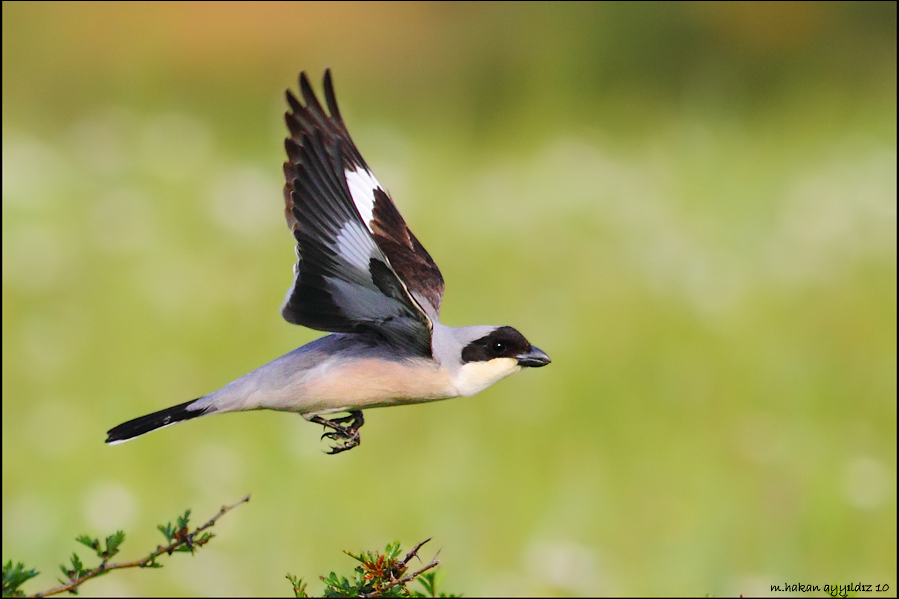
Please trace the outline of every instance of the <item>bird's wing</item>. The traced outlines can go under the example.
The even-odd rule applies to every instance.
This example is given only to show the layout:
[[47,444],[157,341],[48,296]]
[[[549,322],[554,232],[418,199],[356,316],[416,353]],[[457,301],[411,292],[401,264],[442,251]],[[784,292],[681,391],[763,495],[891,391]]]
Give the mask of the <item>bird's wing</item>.
[[371,332],[421,355],[431,356],[430,338],[433,319],[437,319],[444,283],[439,271],[425,250],[408,229],[389,197],[371,173],[351,139],[338,111],[329,70],[324,79],[325,97],[330,115],[326,114],[313,91],[304,72],[300,76],[302,103],[288,90],[286,96],[291,109],[284,115],[291,135],[285,141],[288,158],[284,165],[286,181],[284,192],[286,220],[297,242],[293,284],[282,307],[282,314],[289,322],[315,329],[336,332]]

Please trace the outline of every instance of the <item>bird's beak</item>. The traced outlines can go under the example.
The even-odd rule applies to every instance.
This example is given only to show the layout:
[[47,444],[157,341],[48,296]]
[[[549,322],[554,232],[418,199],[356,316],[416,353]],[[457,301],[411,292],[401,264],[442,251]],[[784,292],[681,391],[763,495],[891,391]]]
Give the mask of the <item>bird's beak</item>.
[[517,361],[520,366],[529,367],[540,367],[548,364],[552,361],[547,354],[541,350],[531,345],[526,352],[516,356]]

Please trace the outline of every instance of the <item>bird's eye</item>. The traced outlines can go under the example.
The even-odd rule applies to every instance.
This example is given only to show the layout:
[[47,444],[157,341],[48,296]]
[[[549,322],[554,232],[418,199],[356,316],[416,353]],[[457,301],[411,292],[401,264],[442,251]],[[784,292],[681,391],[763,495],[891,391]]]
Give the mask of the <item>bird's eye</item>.
[[494,353],[499,354],[505,351],[507,347],[506,343],[502,341],[494,341],[491,348]]

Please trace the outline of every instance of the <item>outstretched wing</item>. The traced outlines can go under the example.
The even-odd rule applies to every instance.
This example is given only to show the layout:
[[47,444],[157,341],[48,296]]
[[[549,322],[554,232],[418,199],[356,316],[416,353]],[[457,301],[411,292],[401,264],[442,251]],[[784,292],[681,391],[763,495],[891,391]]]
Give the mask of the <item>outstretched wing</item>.
[[[288,159],[285,165],[285,216],[296,240],[298,261],[294,268],[294,282],[282,307],[282,314],[289,322],[320,330],[336,332],[372,332],[395,344],[430,357],[431,318],[437,318],[443,285],[439,270],[408,229],[387,195],[370,172],[345,128],[335,101],[330,72],[326,71],[324,80],[325,96],[330,115],[326,114],[313,92],[305,73],[300,74],[301,103],[288,89],[287,98],[290,108],[285,117],[291,135],[285,141]],[[430,279],[415,278],[423,271]],[[439,280],[439,291],[431,284]]]

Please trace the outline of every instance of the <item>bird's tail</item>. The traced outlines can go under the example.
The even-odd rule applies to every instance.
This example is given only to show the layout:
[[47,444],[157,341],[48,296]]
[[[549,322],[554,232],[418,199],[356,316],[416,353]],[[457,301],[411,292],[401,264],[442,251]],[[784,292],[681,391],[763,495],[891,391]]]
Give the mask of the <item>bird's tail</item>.
[[199,400],[192,400],[175,406],[128,421],[115,427],[108,431],[107,444],[119,444],[146,433],[209,413],[211,405],[190,407],[192,404],[196,404]]

